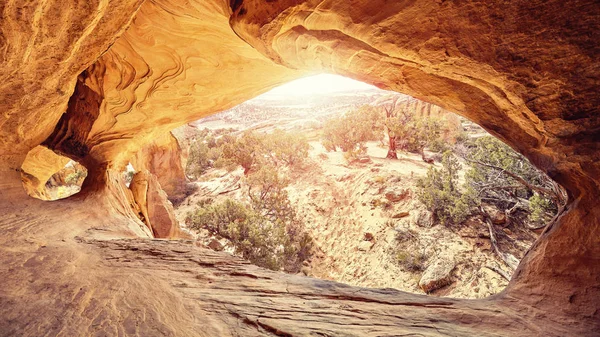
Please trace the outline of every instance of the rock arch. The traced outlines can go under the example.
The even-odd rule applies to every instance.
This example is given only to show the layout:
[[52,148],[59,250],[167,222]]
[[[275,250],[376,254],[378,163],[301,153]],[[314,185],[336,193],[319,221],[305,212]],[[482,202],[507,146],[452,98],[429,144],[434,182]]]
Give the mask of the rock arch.
[[[475,335],[537,334],[542,335],[595,334],[600,327],[600,210],[595,206],[600,198],[599,82],[600,78],[600,6],[594,1],[510,1],[501,3],[432,1],[298,1],[221,0],[86,2],[33,1],[11,0],[0,6],[4,19],[0,24],[3,44],[0,72],[0,171],[0,207],[4,263],[0,272],[8,280],[0,295],[6,304],[0,311],[3,333],[35,334],[39,330],[85,334],[96,332],[131,334],[232,335],[274,334],[279,335],[385,335],[405,333]],[[552,227],[547,229],[522,262],[506,292],[481,301],[443,300],[385,290],[365,290],[328,282],[266,272],[234,259],[180,242],[130,241],[105,241],[116,238],[148,236],[147,228],[131,214],[130,201],[115,175],[141,146],[178,125],[232,106],[287,80],[318,71],[334,72],[413,96],[466,116],[514,147],[566,188],[570,198],[567,212]],[[41,143],[82,163],[90,170],[80,197],[47,205],[27,198],[20,185],[19,169],[28,151]]]

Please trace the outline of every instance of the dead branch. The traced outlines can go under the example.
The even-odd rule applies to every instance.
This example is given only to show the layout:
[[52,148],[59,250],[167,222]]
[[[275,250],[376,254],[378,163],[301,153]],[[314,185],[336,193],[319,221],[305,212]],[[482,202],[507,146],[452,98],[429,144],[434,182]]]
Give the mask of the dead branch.
[[489,215],[485,212],[481,206],[479,208],[481,213],[484,218],[485,223],[487,224],[490,236],[490,241],[495,253],[505,262],[507,266],[514,270],[516,269],[519,263],[519,260],[511,254],[502,252],[499,248],[498,245],[492,222]]
[[489,164],[474,160],[464,157],[464,159],[472,163],[482,166],[491,168],[509,176],[525,187],[532,191],[535,191],[541,194],[549,196],[554,200],[557,205],[560,203],[561,197],[553,190],[533,185],[525,180],[519,176],[509,171],[497,166]]
[[504,278],[508,281],[510,281],[511,278],[509,274],[508,274],[504,271],[498,267],[489,265],[486,265],[485,268],[487,268],[495,272]]

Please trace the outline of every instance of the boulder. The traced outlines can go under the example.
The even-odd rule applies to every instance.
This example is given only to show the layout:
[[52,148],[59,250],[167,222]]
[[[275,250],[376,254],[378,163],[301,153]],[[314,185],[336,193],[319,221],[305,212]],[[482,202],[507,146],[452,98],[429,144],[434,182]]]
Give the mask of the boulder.
[[455,267],[455,263],[450,259],[438,259],[431,264],[423,273],[419,282],[419,286],[424,292],[429,293],[435,290],[439,289],[452,283],[452,272]]
[[166,193],[162,190],[160,184],[155,176],[146,170],[135,174],[130,185],[130,189],[133,195],[133,199],[139,208],[144,222],[152,232],[155,238],[179,238],[181,233],[179,226],[174,214],[173,206],[169,200]]
[[506,218],[506,214],[493,205],[486,204],[482,206],[485,212],[489,215],[490,219],[494,225],[502,225],[506,224],[507,220]]
[[218,240],[214,238],[212,239],[211,239],[207,246],[211,249],[215,251],[222,251],[224,248],[223,244]]
[[374,244],[374,242],[372,241],[361,241],[358,246],[358,250],[361,251],[365,251],[365,252],[370,250]]
[[458,233],[461,237],[468,238],[484,238],[489,239],[489,230],[486,224],[484,224],[481,216],[479,215],[468,218],[459,229]]
[[417,214],[414,220],[414,224],[420,227],[422,227],[429,228],[433,226],[433,216],[431,212],[424,210],[420,210]]
[[398,202],[404,200],[409,196],[410,192],[407,188],[402,190],[386,190],[384,193],[385,197],[391,202]]
[[170,201],[177,203],[184,199],[187,195],[187,180],[184,172],[182,160],[182,151],[176,138],[169,132],[153,138],[152,142],[147,144],[130,160],[135,170],[140,171],[146,170],[155,175],[162,188],[168,196]]

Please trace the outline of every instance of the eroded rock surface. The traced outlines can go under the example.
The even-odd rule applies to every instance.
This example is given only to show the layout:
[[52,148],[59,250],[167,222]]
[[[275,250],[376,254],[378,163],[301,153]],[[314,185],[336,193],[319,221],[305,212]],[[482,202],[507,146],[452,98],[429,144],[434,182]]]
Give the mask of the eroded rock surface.
[[134,175],[130,185],[130,189],[133,194],[133,198],[139,208],[142,215],[142,220],[152,232],[155,238],[177,238],[180,233],[178,222],[175,218],[172,204],[168,199],[166,193],[162,189],[157,177],[148,171],[140,171]]
[[29,152],[21,168],[21,174],[23,181],[23,185],[28,195],[43,200],[50,200],[51,198],[45,187],[46,182],[55,174],[61,170],[69,162],[69,158],[57,154],[51,150],[43,146],[37,146]]
[[156,177],[162,189],[172,201],[180,201],[185,197],[187,181],[182,163],[182,151],[176,138],[170,132],[156,138],[150,143],[146,145],[139,151],[136,154],[131,162],[136,171],[142,171],[147,170]]
[[[216,0],[174,1],[35,1],[11,0],[0,3],[0,190],[2,274],[0,332],[4,335],[37,335],[41,333],[71,335],[105,334],[170,335],[388,335],[405,333],[471,335],[593,335],[600,331],[600,208],[599,82],[600,78],[600,6],[594,0],[475,2],[423,1],[220,1]],[[546,230],[522,262],[505,293],[483,301],[442,300],[384,290],[367,290],[260,270],[219,253],[157,241],[104,241],[88,245],[74,237],[105,239],[152,236],[133,212],[131,192],[119,184],[118,172],[143,145],[178,125],[232,106],[287,80],[318,71],[337,73],[402,92],[466,116],[511,145],[566,188],[570,199],[564,214]],[[29,198],[22,189],[20,170],[28,151],[41,143],[87,166],[89,174],[79,195],[49,204]]]

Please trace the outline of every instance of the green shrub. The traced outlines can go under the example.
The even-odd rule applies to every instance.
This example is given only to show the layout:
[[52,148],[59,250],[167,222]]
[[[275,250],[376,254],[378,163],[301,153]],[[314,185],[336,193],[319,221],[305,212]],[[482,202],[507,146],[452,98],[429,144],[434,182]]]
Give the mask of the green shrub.
[[358,109],[350,111],[343,116],[327,121],[323,129],[322,142],[327,151],[336,151],[338,147],[344,152],[349,153],[346,158],[351,160],[363,154],[366,150],[364,143],[368,141],[379,140],[382,136],[383,124],[381,111],[374,107],[370,106],[364,106]]
[[197,141],[191,144],[189,151],[188,159],[186,167],[186,175],[196,178],[202,175],[207,170],[211,167],[211,163],[208,155],[209,153],[209,148],[206,144],[202,142]]
[[412,241],[416,239],[418,235],[417,234],[414,230],[406,229],[396,229],[395,232],[396,230],[395,238],[398,243],[403,243],[408,241]]
[[394,110],[390,112],[385,122],[386,127],[390,141],[396,143],[396,148],[405,151],[422,154],[426,147],[433,152],[443,152],[446,148],[446,143],[442,137],[443,133],[447,130],[446,121],[442,119],[428,116],[417,116],[413,110],[406,106],[402,106],[399,110]]
[[251,207],[260,214],[273,220],[281,220],[285,222],[289,222],[294,221],[296,216],[293,208],[290,203],[287,192],[285,189],[288,185],[289,181],[283,177],[271,166],[266,165],[247,177],[248,191],[248,195],[251,202]]
[[464,221],[472,212],[473,208],[477,203],[473,189],[468,188],[464,189],[459,188],[458,183],[458,171],[462,168],[460,164],[450,151],[446,151],[443,156],[441,169],[437,169],[430,167],[425,178],[419,179],[417,182],[418,191],[417,192],[418,199],[432,212],[435,222],[442,223],[446,225],[458,224]]
[[192,215],[191,219],[193,224],[192,227],[196,229],[203,228],[208,230],[212,233],[225,237],[229,237],[229,224],[246,221],[249,215],[249,211],[245,205],[230,199],[228,199],[221,203],[209,205],[208,207],[200,208]]
[[242,167],[244,170],[244,174],[248,174],[253,167],[255,167],[263,158],[264,153],[263,151],[263,139],[253,132],[249,131],[244,133],[241,137],[237,138],[235,142],[225,144],[222,149],[223,153],[223,157]]
[[540,195],[527,185],[538,187],[545,190],[554,190],[554,185],[548,177],[536,168],[524,157],[505,144],[495,138],[490,136],[479,138],[473,142],[467,150],[468,152],[466,156],[470,163],[470,168],[465,175],[466,184],[478,194],[481,198],[503,210],[509,209],[523,200],[529,200],[529,211],[528,220],[537,223],[541,223],[557,212],[557,200],[553,200],[550,194]]
[[536,224],[542,224],[550,220],[549,213],[553,213],[554,204],[549,199],[542,196],[536,193],[529,199],[529,209],[530,213],[528,217],[529,221]]
[[247,177],[249,205],[229,199],[221,203],[215,204],[204,203],[202,207],[189,217],[192,229],[204,228],[213,234],[230,239],[235,249],[235,253],[260,266],[275,270],[283,269],[289,272],[298,272],[302,266],[302,262],[310,256],[312,247],[312,239],[303,229],[288,198],[285,188],[288,182],[278,174],[273,167],[267,165],[252,173]]
[[83,179],[87,176],[87,172],[83,169],[74,168],[74,171],[68,174],[65,178],[65,183],[68,185],[80,185]]
[[262,165],[269,164],[277,166],[286,165],[292,167],[299,167],[307,157],[310,147],[304,136],[295,132],[285,132],[277,129],[271,134],[264,134],[248,131],[237,137],[227,133],[232,131],[220,130],[212,131],[205,129],[198,135],[196,140],[190,145],[186,170],[186,174],[194,179],[198,179],[210,168],[221,168],[231,171],[240,166],[244,168],[244,173],[248,174],[253,170],[258,170]]
[[273,133],[265,135],[263,140],[264,150],[271,159],[274,164],[279,166],[282,163],[291,167],[299,165],[307,158],[310,147],[304,135],[298,132],[287,132],[277,129]]

